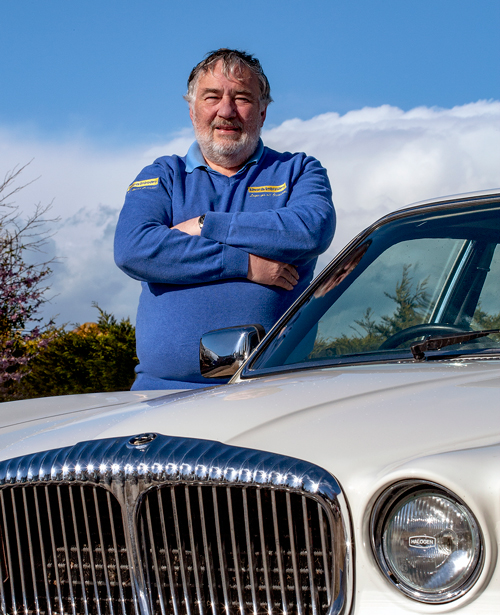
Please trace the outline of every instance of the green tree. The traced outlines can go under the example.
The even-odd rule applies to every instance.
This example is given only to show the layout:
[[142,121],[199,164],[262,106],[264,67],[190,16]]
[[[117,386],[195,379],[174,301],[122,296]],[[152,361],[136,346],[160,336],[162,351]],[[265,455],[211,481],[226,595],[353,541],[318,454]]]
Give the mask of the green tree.
[[384,341],[398,332],[412,326],[423,322],[424,310],[428,307],[429,301],[427,290],[428,279],[425,279],[415,285],[411,274],[411,265],[405,264],[403,268],[401,280],[397,284],[393,294],[387,293],[384,294],[395,302],[395,308],[392,314],[382,316],[377,324],[373,316],[373,309],[369,307],[361,319],[354,322],[359,328],[359,330],[353,327],[354,333],[350,336],[344,334],[336,338],[317,338],[312,351],[309,356],[310,359],[319,359],[348,354],[376,351]]
[[500,312],[496,314],[489,314],[483,310],[479,304],[475,311],[472,324],[473,328],[477,330],[481,330],[500,329]]

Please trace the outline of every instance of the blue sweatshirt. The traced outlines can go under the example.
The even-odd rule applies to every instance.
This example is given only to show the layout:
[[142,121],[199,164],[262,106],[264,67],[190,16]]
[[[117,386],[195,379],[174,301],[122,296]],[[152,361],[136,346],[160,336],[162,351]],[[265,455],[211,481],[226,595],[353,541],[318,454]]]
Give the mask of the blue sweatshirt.
[[[184,388],[194,388],[224,382],[201,377],[199,367],[199,340],[205,332],[224,327],[260,323],[267,331],[308,285],[312,278],[317,256],[329,247],[335,228],[335,215],[326,171],[317,160],[304,154],[280,153],[263,146],[260,141],[256,152],[239,172],[228,178],[207,166],[196,142],[185,157],[171,156],[161,157],[143,170],[129,187],[115,234],[115,261],[124,272],[143,283],[136,324],[138,365],[134,390]],[[294,290],[289,291],[273,286],[261,285],[247,280],[249,253],[296,265],[300,278]],[[171,227],[179,223],[206,213],[201,236],[191,236]]]

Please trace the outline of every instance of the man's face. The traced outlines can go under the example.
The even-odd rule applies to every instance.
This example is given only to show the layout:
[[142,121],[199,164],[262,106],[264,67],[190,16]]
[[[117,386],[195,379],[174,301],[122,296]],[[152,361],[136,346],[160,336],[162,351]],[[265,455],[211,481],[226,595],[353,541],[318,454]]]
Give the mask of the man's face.
[[259,81],[256,75],[245,69],[238,80],[225,77],[221,71],[219,61],[214,68],[213,74],[210,70],[199,77],[194,100],[190,106],[190,115],[194,128],[196,137],[205,159],[226,168],[241,167],[256,149],[266,114],[266,107],[261,105]]

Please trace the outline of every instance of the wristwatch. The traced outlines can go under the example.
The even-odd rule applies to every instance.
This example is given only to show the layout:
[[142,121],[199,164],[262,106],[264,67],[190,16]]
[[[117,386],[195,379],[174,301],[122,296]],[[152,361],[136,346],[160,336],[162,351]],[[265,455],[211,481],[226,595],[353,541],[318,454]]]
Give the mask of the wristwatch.
[[200,229],[204,228],[203,227],[206,214],[204,214],[199,217],[198,222]]

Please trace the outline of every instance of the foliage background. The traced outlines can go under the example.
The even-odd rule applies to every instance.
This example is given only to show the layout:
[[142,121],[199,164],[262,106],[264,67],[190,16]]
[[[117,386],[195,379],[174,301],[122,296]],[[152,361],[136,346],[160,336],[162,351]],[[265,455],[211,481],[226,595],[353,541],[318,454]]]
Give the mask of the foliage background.
[[99,312],[97,323],[86,323],[72,330],[62,327],[49,329],[43,334],[48,343],[40,352],[35,342],[27,341],[22,350],[29,359],[25,365],[21,367],[21,379],[12,382],[0,397],[1,401],[83,393],[129,390],[134,380],[134,367],[138,362],[135,352],[135,329],[128,319],[117,321],[115,317],[96,306]]
[[86,323],[70,330],[67,325],[57,327],[52,319],[47,321],[40,314],[42,306],[49,302],[50,278],[55,258],[47,258],[46,249],[57,219],[48,217],[52,205],[35,205],[27,215],[12,199],[28,185],[19,182],[19,177],[27,165],[18,166],[6,173],[0,184],[0,401],[46,396],[121,390],[128,390],[134,381],[134,368],[138,361],[135,354],[135,329],[128,319],[123,318],[119,321],[94,303],[99,313],[97,323]]

